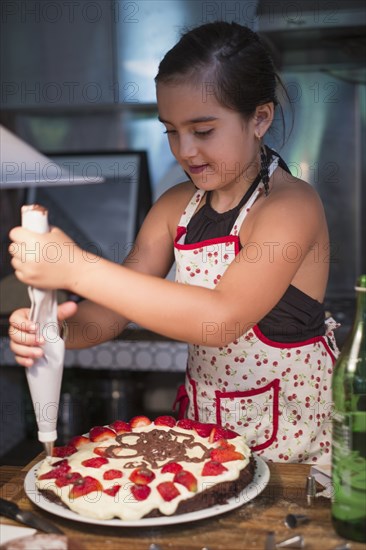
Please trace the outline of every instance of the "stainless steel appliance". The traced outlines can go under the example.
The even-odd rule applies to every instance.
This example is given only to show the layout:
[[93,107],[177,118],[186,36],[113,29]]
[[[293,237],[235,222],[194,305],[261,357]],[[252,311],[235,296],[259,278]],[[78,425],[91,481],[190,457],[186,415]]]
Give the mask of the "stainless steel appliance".
[[[257,29],[272,51],[282,77],[287,86],[293,111],[293,125],[291,136],[281,151],[295,174],[307,180],[317,189],[323,200],[329,225],[331,246],[329,250],[330,276],[327,294],[327,307],[343,325],[337,332],[341,344],[352,322],[354,287],[357,276],[366,270],[366,258],[365,209],[366,203],[365,156],[361,154],[365,147],[366,99],[366,71],[364,61],[366,57],[366,11],[364,2],[356,0],[337,2],[315,1],[290,2],[280,1],[272,2],[260,0],[257,7]],[[285,121],[291,128],[292,120],[289,115]]]

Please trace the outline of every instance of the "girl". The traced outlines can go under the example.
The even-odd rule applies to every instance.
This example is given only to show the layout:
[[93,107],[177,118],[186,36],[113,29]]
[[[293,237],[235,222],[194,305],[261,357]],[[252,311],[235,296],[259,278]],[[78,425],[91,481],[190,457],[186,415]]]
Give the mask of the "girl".
[[[328,462],[330,446],[331,384],[332,365],[338,352],[334,341],[332,321],[325,321],[323,301],[330,267],[324,257],[329,245],[326,219],[319,197],[310,185],[292,176],[279,155],[263,144],[263,138],[272,125],[277,104],[276,85],[279,80],[269,56],[255,33],[235,23],[217,22],[201,26],[186,33],[162,60],[156,79],[159,118],[165,127],[171,151],[190,179],[170,189],[154,204],[137,237],[134,250],[123,266],[101,259],[91,262],[76,245],[70,247],[70,239],[57,228],[41,236],[18,227],[11,231],[13,266],[20,281],[41,288],[64,288],[87,299],[78,306],[69,302],[59,306],[59,320],[67,319],[74,332],[66,341],[69,348],[83,347],[83,326],[92,321],[98,322],[102,330],[101,342],[114,337],[116,321],[122,331],[129,319],[160,334],[190,343],[185,386],[178,391],[179,414],[195,420],[217,423],[244,434],[253,450],[268,460],[283,461]],[[19,364],[29,367],[43,351],[28,318],[28,310],[22,309],[11,315],[11,346]],[[57,263],[21,258],[21,245],[33,250],[37,241],[41,249],[52,241],[62,253]],[[165,280],[176,254],[176,282]]]

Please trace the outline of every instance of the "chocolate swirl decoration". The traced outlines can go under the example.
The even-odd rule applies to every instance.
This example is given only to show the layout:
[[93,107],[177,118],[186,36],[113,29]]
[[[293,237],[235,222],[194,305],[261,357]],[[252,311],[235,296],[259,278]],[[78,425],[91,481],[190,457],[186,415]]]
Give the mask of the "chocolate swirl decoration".
[[[172,430],[168,431],[155,429],[148,432],[134,433],[130,432],[121,434],[116,437],[116,441],[120,444],[108,447],[105,452],[105,456],[110,458],[125,459],[130,458],[131,462],[125,464],[124,468],[134,468],[138,466],[145,466],[149,465],[152,469],[160,468],[162,464],[185,461],[194,463],[201,462],[210,456],[211,449],[196,441],[194,435],[186,434]],[[195,448],[200,448],[202,452],[199,456],[191,456],[186,452]],[[132,439],[136,441],[133,443],[126,441]]]

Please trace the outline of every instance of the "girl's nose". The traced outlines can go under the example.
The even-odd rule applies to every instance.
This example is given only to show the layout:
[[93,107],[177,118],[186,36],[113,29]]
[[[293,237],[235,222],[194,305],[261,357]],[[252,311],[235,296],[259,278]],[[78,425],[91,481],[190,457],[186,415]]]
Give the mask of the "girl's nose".
[[184,136],[186,137],[181,137],[179,144],[179,155],[182,159],[187,160],[196,156],[197,154],[197,147],[194,141],[191,136]]

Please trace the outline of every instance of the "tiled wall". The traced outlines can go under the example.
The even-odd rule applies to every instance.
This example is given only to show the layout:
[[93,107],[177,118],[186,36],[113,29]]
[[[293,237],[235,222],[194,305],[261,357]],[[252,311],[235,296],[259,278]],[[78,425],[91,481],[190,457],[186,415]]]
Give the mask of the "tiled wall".
[[[116,370],[181,372],[185,371],[187,356],[187,345],[183,343],[164,341],[113,341],[89,348],[81,350],[67,350],[65,358],[65,366],[68,367],[74,366],[91,369],[101,369]],[[9,347],[9,338],[1,337],[0,360],[0,365],[16,365],[14,356]]]

